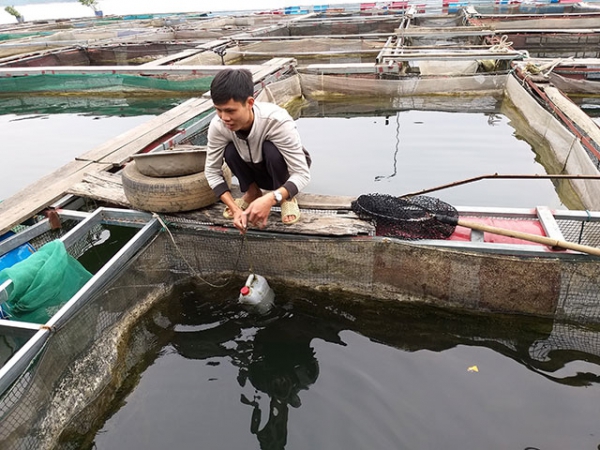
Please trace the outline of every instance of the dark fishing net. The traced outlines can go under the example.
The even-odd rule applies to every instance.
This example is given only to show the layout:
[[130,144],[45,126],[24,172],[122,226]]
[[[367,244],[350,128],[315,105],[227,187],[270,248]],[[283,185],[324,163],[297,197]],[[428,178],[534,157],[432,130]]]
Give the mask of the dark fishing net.
[[417,196],[409,198],[401,198],[385,194],[366,194],[358,197],[352,204],[352,209],[362,220],[371,220],[376,224],[376,235],[394,237],[405,239],[447,239],[454,231],[458,217],[458,212],[454,207],[434,197],[422,196]]

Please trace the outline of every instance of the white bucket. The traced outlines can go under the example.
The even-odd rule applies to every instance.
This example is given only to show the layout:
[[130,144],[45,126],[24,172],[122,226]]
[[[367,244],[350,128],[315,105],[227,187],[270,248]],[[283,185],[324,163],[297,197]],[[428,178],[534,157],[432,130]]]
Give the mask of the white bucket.
[[259,275],[254,274],[250,274],[244,286],[240,289],[239,302],[243,304],[251,307],[260,313],[266,313],[272,308],[275,295],[265,278]]

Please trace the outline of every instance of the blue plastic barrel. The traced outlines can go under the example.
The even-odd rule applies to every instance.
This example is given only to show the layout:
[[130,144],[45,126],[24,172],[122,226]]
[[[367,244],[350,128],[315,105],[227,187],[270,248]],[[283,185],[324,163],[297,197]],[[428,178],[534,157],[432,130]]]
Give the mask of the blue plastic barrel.
[[[10,267],[19,262],[25,259],[35,252],[35,250],[29,243],[25,243],[1,256],[0,257],[0,270]],[[14,235],[16,233],[10,231],[0,236],[0,242]]]

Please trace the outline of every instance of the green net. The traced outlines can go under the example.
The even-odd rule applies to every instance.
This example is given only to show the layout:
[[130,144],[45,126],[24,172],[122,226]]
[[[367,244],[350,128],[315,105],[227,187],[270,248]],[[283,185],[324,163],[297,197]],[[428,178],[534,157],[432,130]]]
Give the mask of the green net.
[[14,77],[0,79],[0,93],[17,92],[59,92],[98,91],[130,91],[149,90],[172,91],[199,92],[203,93],[209,90],[213,77],[165,76],[143,76],[123,74],[107,74],[45,74]]
[[0,283],[12,279],[12,288],[8,299],[2,306],[3,310],[12,318],[23,321],[38,323],[44,323],[84,285],[93,276],[74,258],[68,254],[62,241],[54,240],[44,245],[35,254],[9,268],[0,271]]
[[10,94],[0,95],[0,115],[12,114],[16,115],[37,114],[73,114],[97,116],[109,116],[128,117],[146,115],[159,115],[180,104],[195,94],[173,93],[162,95],[153,92],[146,95],[131,95],[121,94],[112,96],[102,95],[60,95],[60,93],[44,95],[30,94]]
[[0,41],[5,41],[17,39],[21,39],[34,36],[46,36],[51,34],[53,33],[48,32],[40,33],[36,32],[32,32],[30,33],[0,33]]

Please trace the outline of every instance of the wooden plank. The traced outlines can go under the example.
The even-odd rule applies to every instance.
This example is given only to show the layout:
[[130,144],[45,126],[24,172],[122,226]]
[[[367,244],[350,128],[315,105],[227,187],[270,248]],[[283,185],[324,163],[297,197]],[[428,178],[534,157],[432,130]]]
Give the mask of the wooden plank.
[[429,28],[420,29],[412,27],[408,30],[400,29],[395,30],[395,35],[407,38],[414,38],[425,37],[429,38],[436,37],[444,37],[448,38],[453,37],[487,36],[493,36],[498,32],[489,28],[477,30],[477,27],[466,27],[466,29],[449,28],[435,29],[427,29]]
[[[41,75],[59,75],[63,74],[80,75],[96,75],[100,74],[109,75],[119,74],[138,75],[191,75],[211,77],[215,75],[224,68],[222,65],[171,65],[167,66],[68,66],[26,67],[0,67],[0,77],[7,77]],[[265,70],[265,65],[227,65],[228,68],[240,69],[241,68],[247,69],[254,73]],[[267,65],[277,65],[277,63],[268,62]],[[279,58],[282,60],[292,58]]]
[[[374,235],[375,229],[370,223],[358,219],[356,215],[348,211],[335,214],[327,214],[304,210],[305,208],[312,209],[329,209],[328,206],[332,206],[336,209],[349,209],[349,197],[343,197],[309,194],[299,194],[297,198],[300,206],[303,210],[300,222],[289,226],[282,223],[280,213],[275,210],[271,213],[268,224],[264,231],[327,236],[343,236]],[[104,172],[99,173],[87,173],[81,182],[76,184],[69,189],[69,193],[120,206],[132,208],[124,194],[120,175]],[[194,211],[182,213],[174,213],[170,215],[181,219],[207,223],[217,226],[233,227],[232,222],[223,218],[222,214],[224,205],[219,202],[209,207]],[[239,196],[239,190],[236,185],[235,190]]]
[[503,53],[485,52],[476,51],[470,52],[449,52],[445,53],[423,52],[414,52],[406,51],[400,55],[389,55],[384,52],[383,57],[389,57],[395,61],[410,61],[433,60],[466,60],[483,59],[506,60],[511,60],[526,57],[522,52],[512,51],[508,51]]
[[[302,211],[300,221],[291,225],[286,225],[281,222],[281,216],[279,212],[271,211],[267,225],[262,231],[282,233],[321,236],[375,236],[375,228],[371,223],[358,219],[354,213],[337,214],[326,214]],[[232,221],[224,219],[222,214],[223,205],[219,203],[211,207],[191,212],[174,214],[171,216],[184,219],[226,227],[233,228]]]
[[318,74],[354,74],[363,73],[374,74],[382,72],[398,72],[399,70],[397,65],[386,65],[388,64],[379,65],[372,63],[333,63],[331,64],[310,64],[304,67],[300,71],[301,73]]
[[68,189],[67,193],[107,203],[113,205],[134,209],[125,195],[122,185],[122,180],[120,175],[109,173],[111,172],[99,172],[97,173],[86,173],[81,182],[75,184]]
[[[345,196],[337,196],[320,194],[300,193],[296,197],[300,208],[305,209],[328,210],[332,211],[347,210],[351,210],[351,202],[357,197]],[[241,197],[242,193],[236,183],[231,186],[231,193],[236,198]]]
[[305,193],[299,193],[297,196],[298,203],[301,208],[310,209],[333,210],[351,210],[351,202],[356,198],[349,196],[336,196]]
[[553,239],[560,241],[564,241],[565,239],[563,234],[559,226],[556,221],[554,216],[549,208],[544,206],[538,206],[536,209],[539,220],[547,236]]
[[[89,172],[84,175],[82,180],[68,189],[67,193],[84,197],[108,203],[112,203],[126,207],[131,208],[131,206],[124,194],[122,183],[121,175],[107,172],[89,173]],[[300,193],[296,196],[300,208],[310,210],[327,210],[334,211],[345,210],[347,211],[351,209],[351,202],[356,198],[349,196],[338,196],[304,193]],[[241,197],[241,193],[238,185],[232,185],[232,192],[235,197]],[[179,146],[178,148],[199,148],[196,146]]]
[[187,49],[172,55],[167,56],[139,65],[138,67],[142,68],[162,66],[178,60],[186,58],[194,55],[203,51],[203,49],[195,48],[197,49]]
[[369,33],[367,34],[347,34],[325,35],[317,35],[277,36],[237,36],[231,38],[238,42],[245,42],[278,41],[290,41],[310,39],[320,39],[320,38],[332,40],[363,40],[371,38],[374,40],[383,40],[387,39],[390,33]]
[[94,170],[102,170],[106,165],[80,161],[73,161],[64,166],[23,189],[7,199],[0,204],[0,234],[4,233],[13,227],[39,212],[63,196],[66,190],[73,184],[81,180],[85,171]]

